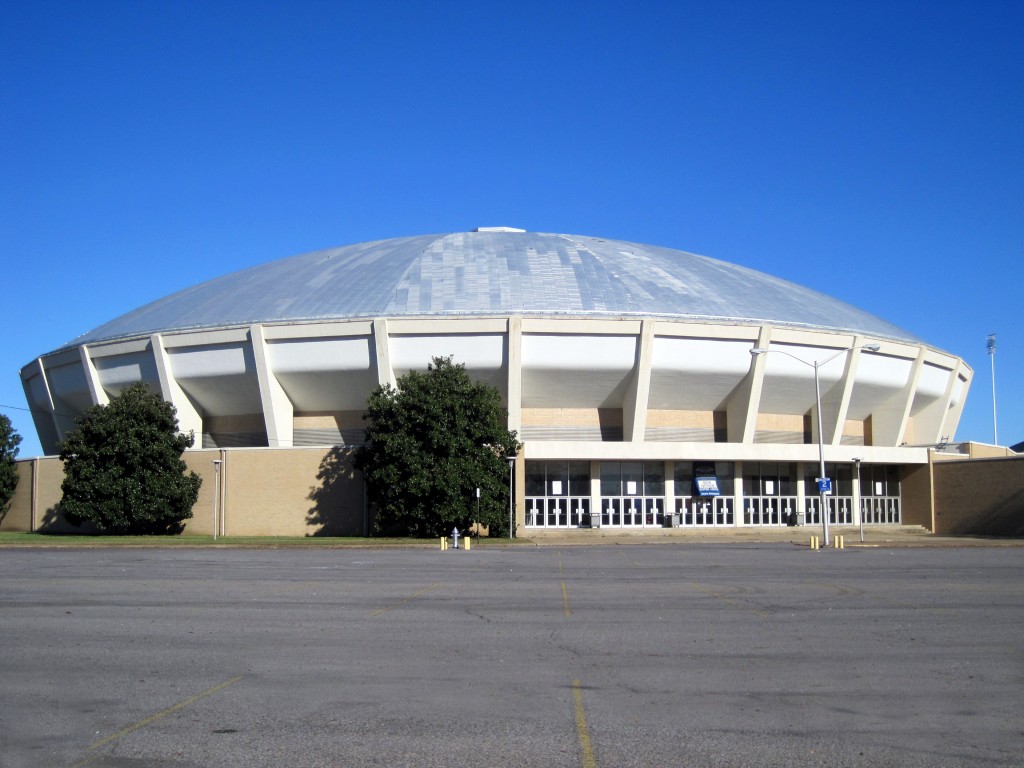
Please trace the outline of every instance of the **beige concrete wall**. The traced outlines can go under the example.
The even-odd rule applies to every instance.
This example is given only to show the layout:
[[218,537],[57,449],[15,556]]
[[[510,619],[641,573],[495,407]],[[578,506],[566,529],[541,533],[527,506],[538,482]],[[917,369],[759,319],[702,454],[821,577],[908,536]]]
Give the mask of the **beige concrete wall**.
[[904,525],[920,525],[929,530],[933,530],[931,474],[929,465],[919,465],[904,467],[900,485],[901,495],[901,513]]
[[[295,448],[291,449],[232,449],[187,451],[184,457],[187,466],[203,478],[199,498],[184,533],[213,536],[214,459],[222,460],[221,500],[222,532],[230,536],[293,535],[364,535],[364,499],[362,479],[352,468],[353,450],[333,448]],[[932,466],[906,467],[902,482],[904,523],[932,528],[932,474],[934,478],[934,532],[942,534],[980,534],[1024,536],[1024,455],[984,459],[953,458],[937,453]],[[65,522],[57,512],[64,472],[60,459],[52,457],[18,461],[19,485],[9,511],[0,522],[2,531],[86,532]],[[522,532],[525,489],[524,462],[530,449],[528,445],[516,464],[516,519]]]
[[227,535],[283,535],[300,536],[333,535],[364,535],[363,488],[361,476],[352,469],[354,450],[337,448],[288,449],[286,450],[250,450],[228,451],[224,481],[224,530]]
[[1024,454],[1011,457],[935,462],[933,466],[935,495],[935,534],[966,534],[1008,536],[1024,536]]
[[[361,476],[352,468],[353,450],[326,447],[283,449],[232,449],[189,451],[184,456],[187,465],[204,479],[193,513],[193,518],[186,523],[185,534],[213,536],[215,487],[219,485],[218,518],[218,535],[235,536],[269,536],[364,535],[363,488]],[[220,482],[214,477],[214,459],[222,460]]]
[[15,491],[15,495],[6,509],[0,509],[0,531],[25,532],[32,530],[32,498],[31,487],[33,482],[34,468],[34,460],[16,462],[16,471],[18,475],[18,483]]
[[[203,480],[192,518],[185,522],[184,535],[214,536],[214,490],[220,485],[220,500],[218,504],[219,533],[234,536],[269,536],[364,535],[363,486],[361,477],[352,467],[353,450],[320,447],[288,449],[232,449],[187,451],[183,457],[188,469],[197,473]],[[56,509],[62,495],[63,466],[59,459],[51,457],[18,462],[21,478],[9,514],[0,521],[0,531],[38,531],[56,533],[89,532],[89,527],[77,528],[66,522]],[[221,483],[215,482],[213,459],[221,459]],[[38,472],[33,484],[32,472]]]

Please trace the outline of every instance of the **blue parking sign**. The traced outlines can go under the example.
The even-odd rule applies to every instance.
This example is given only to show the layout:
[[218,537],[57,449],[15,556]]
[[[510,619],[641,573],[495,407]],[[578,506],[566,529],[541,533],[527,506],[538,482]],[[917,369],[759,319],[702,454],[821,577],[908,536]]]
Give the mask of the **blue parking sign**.
[[831,479],[826,477],[827,478],[816,478],[819,493],[826,494],[831,494],[832,490]]

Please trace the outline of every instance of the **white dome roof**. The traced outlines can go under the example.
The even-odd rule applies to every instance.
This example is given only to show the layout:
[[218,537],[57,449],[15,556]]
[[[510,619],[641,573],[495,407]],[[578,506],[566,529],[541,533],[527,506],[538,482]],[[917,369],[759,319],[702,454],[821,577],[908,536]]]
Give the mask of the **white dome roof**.
[[263,264],[182,290],[117,318],[69,342],[69,346],[169,331],[253,324],[381,317],[496,315],[555,316],[651,316],[700,320],[764,323],[863,333],[875,337],[918,342],[914,336],[875,316],[816,291],[738,265],[672,249],[587,236],[524,232],[499,227],[472,232],[398,238],[322,250]]

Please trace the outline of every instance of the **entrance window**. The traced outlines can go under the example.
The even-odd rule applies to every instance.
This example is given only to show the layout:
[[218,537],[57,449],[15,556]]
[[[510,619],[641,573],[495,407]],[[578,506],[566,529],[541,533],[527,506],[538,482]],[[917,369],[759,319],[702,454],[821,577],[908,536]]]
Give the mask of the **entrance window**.
[[744,462],[743,490],[744,494],[743,519],[744,524],[757,526],[762,525],[774,526],[795,524],[798,518],[797,506],[796,483],[797,473],[795,464],[780,462]]
[[601,462],[601,525],[615,527],[661,527],[664,523],[664,462]]
[[[832,496],[853,497],[853,486],[852,481],[854,470],[851,464],[838,464],[826,463],[826,476],[832,480]],[[820,464],[806,464],[805,469],[805,491],[807,495],[814,495],[818,493],[816,480],[820,472]]]
[[902,520],[901,511],[901,496],[899,475],[900,471],[898,467],[893,465],[862,465],[860,469],[861,485],[861,510],[862,520],[867,524],[900,524]]
[[[730,462],[705,462],[677,461],[674,466],[675,510],[680,526],[734,526],[734,465]],[[695,482],[698,475],[705,478],[713,474],[717,482],[719,496],[700,496]]]
[[525,526],[530,527],[577,527],[590,525],[590,475],[588,462],[550,461],[526,461],[526,471]]

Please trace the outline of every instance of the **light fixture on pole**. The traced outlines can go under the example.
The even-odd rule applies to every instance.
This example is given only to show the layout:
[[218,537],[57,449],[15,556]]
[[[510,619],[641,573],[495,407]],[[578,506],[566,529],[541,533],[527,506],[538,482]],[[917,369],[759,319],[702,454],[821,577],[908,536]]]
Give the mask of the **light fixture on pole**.
[[996,410],[996,389],[994,359],[996,348],[996,333],[987,335],[987,350],[990,357],[991,365],[992,389],[993,430],[993,444],[998,445],[997,415]]
[[509,519],[510,523],[509,530],[509,539],[513,538],[514,526],[514,508],[513,503],[514,499],[513,482],[513,470],[516,459],[516,454],[505,457],[509,463]]
[[220,490],[220,476],[221,460],[213,460],[214,470],[214,493],[213,516],[213,540],[216,541],[218,533],[218,513]]
[[867,344],[862,346],[843,349],[823,360],[807,361],[785,350],[766,348],[752,348],[749,353],[754,357],[769,353],[780,353],[814,369],[815,394],[818,424],[819,467],[820,473],[817,479],[820,501],[819,511],[822,519],[823,534],[822,539],[823,546],[827,548],[829,543],[828,513],[826,496],[831,492],[831,484],[825,470],[823,425],[819,378],[819,368],[844,354],[856,350],[878,351],[881,346],[877,344]]

